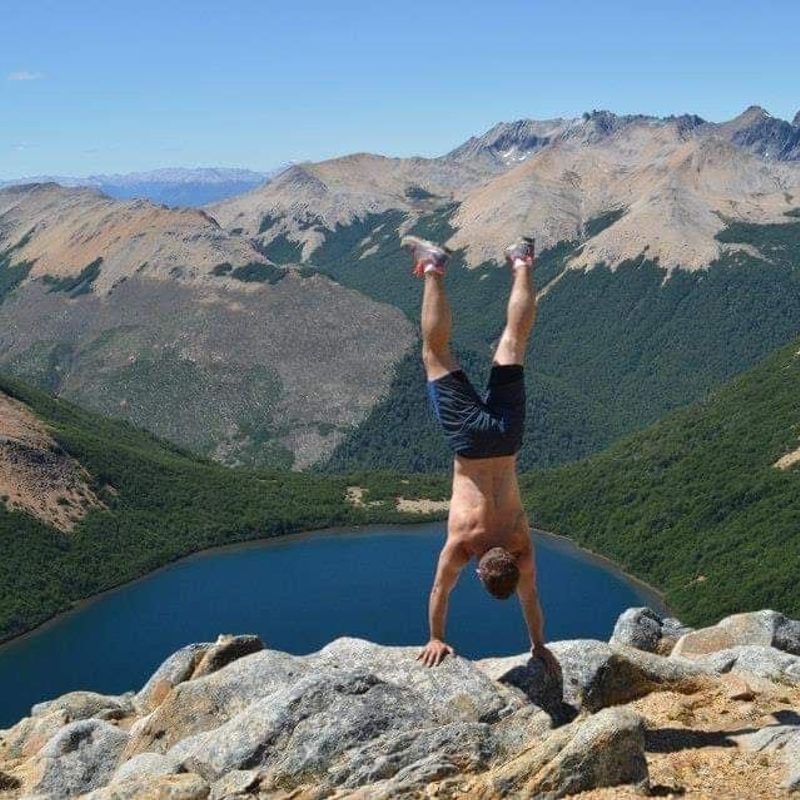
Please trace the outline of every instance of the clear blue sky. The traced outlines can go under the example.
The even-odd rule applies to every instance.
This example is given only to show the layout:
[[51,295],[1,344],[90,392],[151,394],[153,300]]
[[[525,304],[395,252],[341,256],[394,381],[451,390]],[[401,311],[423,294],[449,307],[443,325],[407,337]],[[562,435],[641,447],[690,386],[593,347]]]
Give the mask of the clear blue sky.
[[800,107],[800,2],[796,0],[627,0],[497,1],[355,2],[346,0],[256,1],[111,0],[0,0],[0,178],[46,173],[73,175],[169,166],[223,165],[265,169],[289,160],[317,159],[355,151],[436,156],[500,120],[577,114],[593,108],[664,115],[691,111],[713,120],[728,118],[755,103],[789,120]]

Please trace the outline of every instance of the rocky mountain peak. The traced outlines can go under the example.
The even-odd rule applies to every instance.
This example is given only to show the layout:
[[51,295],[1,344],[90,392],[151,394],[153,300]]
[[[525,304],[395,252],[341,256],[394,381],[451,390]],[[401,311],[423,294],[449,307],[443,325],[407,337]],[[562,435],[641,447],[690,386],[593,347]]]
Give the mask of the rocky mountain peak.
[[[80,795],[96,800],[124,797],[175,796],[224,800],[245,795],[349,798],[468,797],[487,800],[509,797],[563,797],[606,787],[620,787],[625,796],[667,777],[676,794],[705,794],[702,773],[713,773],[716,796],[771,798],[800,786],[800,725],[794,712],[800,693],[800,624],[773,611],[735,615],[708,629],[692,630],[645,607],[623,613],[609,642],[576,640],[550,644],[561,671],[548,673],[530,654],[472,661],[454,655],[432,670],[416,662],[417,648],[383,646],[352,638],[337,639],[316,653],[300,657],[265,648],[258,636],[222,636],[216,641],[188,645],[167,658],[140,690],[113,697],[84,690],[33,706],[31,715],[0,735],[0,777],[6,797],[43,796],[58,800]],[[721,739],[736,755],[735,761],[719,761],[717,748],[696,746],[696,742]],[[684,747],[664,747],[664,741],[693,742],[692,770],[681,769]]]
[[462,160],[488,155],[507,166],[524,160],[532,154],[551,143],[567,127],[568,121],[558,118],[549,120],[522,119],[511,122],[500,122],[480,136],[471,137],[468,141],[446,155],[445,159]]
[[730,121],[716,126],[717,130],[738,146],[760,156],[771,160],[790,161],[800,160],[800,130],[793,124],[773,116],[760,106],[752,105],[741,114]]
[[742,124],[750,124],[772,118],[768,111],[759,105],[749,105],[738,117],[734,118],[733,122],[739,122]]
[[791,124],[795,127],[800,128],[800,111],[798,111],[794,118]]

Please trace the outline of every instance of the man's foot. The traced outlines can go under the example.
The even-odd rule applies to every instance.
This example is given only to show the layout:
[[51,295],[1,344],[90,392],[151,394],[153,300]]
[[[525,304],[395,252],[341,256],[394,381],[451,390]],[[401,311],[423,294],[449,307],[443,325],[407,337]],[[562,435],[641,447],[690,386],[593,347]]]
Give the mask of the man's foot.
[[504,252],[507,261],[514,269],[518,266],[532,266],[534,261],[535,253],[535,241],[533,237],[522,237],[506,248]]
[[446,248],[433,243],[427,240],[413,236],[404,236],[401,241],[401,245],[410,249],[414,261],[413,276],[421,277],[430,272],[440,275],[444,275],[451,251]]

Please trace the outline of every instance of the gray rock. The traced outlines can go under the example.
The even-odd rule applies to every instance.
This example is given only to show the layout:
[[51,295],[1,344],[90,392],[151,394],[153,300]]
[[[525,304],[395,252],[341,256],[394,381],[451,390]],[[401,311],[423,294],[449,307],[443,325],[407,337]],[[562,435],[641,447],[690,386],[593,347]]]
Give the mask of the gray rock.
[[51,714],[56,711],[62,711],[69,722],[98,717],[110,719],[123,717],[133,713],[132,695],[113,696],[105,695],[89,691],[76,691],[64,695],[56,699],[34,705],[31,711],[31,717],[39,717]]
[[649,652],[656,652],[662,636],[663,619],[648,607],[628,609],[620,615],[615,625],[611,639],[611,643],[616,643],[633,647]]
[[800,657],[788,654],[771,647],[759,646],[739,646],[719,651],[694,660],[708,669],[718,672],[748,673],[775,682],[780,682],[792,685],[800,685]]
[[382,792],[395,795],[420,789],[430,782],[455,775],[476,772],[485,770],[498,750],[489,725],[482,723],[466,723],[460,722],[420,731],[410,731],[382,736],[363,746],[352,749],[345,754],[344,762],[329,773],[328,780],[332,786],[353,788],[383,782]]
[[475,663],[483,673],[508,690],[518,706],[526,709],[531,704],[545,712],[556,723],[568,722],[574,715],[574,710],[564,702],[564,691],[562,675],[553,674],[546,671],[542,662],[533,658],[527,653],[512,657],[484,659]]
[[422,666],[416,659],[419,649],[414,647],[386,647],[355,638],[344,637],[334,641],[317,653],[306,657],[308,665],[314,671],[333,668],[344,671],[368,672],[385,681],[411,690],[428,705],[430,712],[439,716],[442,723],[454,721],[471,721],[492,722],[520,707],[521,702],[503,695],[495,684],[472,661],[459,657],[449,657],[439,666],[433,669]]
[[657,651],[663,655],[669,655],[677,642],[681,637],[695,630],[689,626],[683,624],[679,619],[672,617],[666,617],[662,620],[661,639]]
[[693,631],[681,637],[673,650],[674,655],[694,657],[701,656],[738,646],[755,646],[774,647],[795,655],[800,655],[800,623],[772,610],[737,614],[724,618],[717,625]]
[[80,800],[204,800],[209,796],[210,787],[199,775],[187,773],[177,775],[132,777],[122,782],[115,782],[83,796]]
[[235,770],[228,773],[217,781],[211,787],[210,800],[224,800],[229,797],[252,793],[259,788],[260,780],[263,773],[258,770]]
[[492,734],[497,743],[500,753],[507,756],[516,753],[549,735],[554,726],[553,716],[535,705],[531,704],[516,711],[492,726]]
[[160,753],[146,752],[135,756],[121,764],[112,777],[112,782],[121,782],[134,777],[158,777],[164,775],[173,774],[178,771],[178,765],[173,761]]
[[211,674],[238,659],[264,649],[264,644],[260,637],[255,635],[221,635],[215,644],[208,649],[203,655],[192,675],[193,679]]
[[128,738],[127,734],[109,723],[98,720],[84,720],[71,723],[64,727],[36,755],[34,773],[38,777],[31,788],[33,792],[47,794],[54,800],[67,798],[99,788],[107,783],[114,771],[118,760]]
[[309,664],[305,659],[277,651],[263,650],[241,658],[205,677],[179,683],[141,725],[137,725],[125,754],[127,758],[137,753],[149,751],[165,752],[181,739],[220,726],[256,702],[297,683],[309,671]]
[[194,671],[197,664],[204,654],[212,645],[208,643],[196,643],[185,646],[168,657],[157,669],[135,697],[135,704],[140,713],[146,714],[153,710],[166,696],[173,687],[189,679]]
[[557,798],[597,788],[631,784],[644,788],[648,785],[648,770],[644,752],[644,731],[641,719],[629,709],[604,709],[586,720],[577,720],[569,725],[556,730],[539,745],[526,751],[514,759],[491,772],[481,788],[472,793],[476,798],[515,797]]
[[628,608],[617,620],[610,642],[612,644],[634,647],[643,651],[668,655],[680,637],[694,630],[672,617],[663,618],[649,607]]
[[[652,691],[666,689],[682,691],[691,691],[704,681],[712,670],[685,660],[675,660],[627,647],[591,640],[574,640],[554,643],[550,646],[561,667],[563,683],[563,701],[575,710],[595,711],[608,706],[629,702]],[[567,715],[556,707],[554,695],[556,687],[543,672],[540,663],[523,654],[515,657],[482,660],[475,663],[491,678],[512,687],[548,712],[558,721],[562,721]]]
[[21,758],[27,758],[34,755],[64,726],[70,721],[65,711],[56,709],[50,714],[41,714],[23,719],[3,734],[2,739],[5,757],[14,759]]
[[800,790],[800,724],[780,724],[766,727],[751,733],[738,736],[737,741],[741,747],[751,751],[762,752],[777,752],[786,765],[786,772],[783,786],[791,791]]
[[557,703],[560,695],[562,700],[575,710],[583,707],[586,694],[591,696],[600,676],[609,670],[613,652],[607,643],[594,640],[572,640],[552,643],[550,648],[560,664],[562,676],[546,676],[539,661],[531,658],[529,653],[509,657],[485,659],[475,662],[477,667],[493,680],[516,690],[520,698],[526,698],[535,704],[551,706]]
[[168,756],[180,762],[186,770],[197,772],[208,780],[215,781],[231,770],[266,769],[272,781],[284,788],[325,774],[333,760],[343,752],[385,734],[435,726],[435,721],[426,705],[414,691],[384,682],[373,675],[328,670],[311,676],[292,687],[255,702],[246,710],[219,728],[184,739],[169,751]]
[[109,696],[86,691],[76,691],[64,695],[54,700],[37,704],[31,709],[31,716],[23,719],[12,728],[5,732],[2,738],[7,756],[14,758],[26,758],[35,755],[62,728],[71,722],[94,718],[104,720],[112,720],[127,717],[134,713],[131,695]]
[[779,615],[779,619],[776,622],[772,645],[778,649],[794,655],[800,655],[800,621],[787,618],[783,615]]

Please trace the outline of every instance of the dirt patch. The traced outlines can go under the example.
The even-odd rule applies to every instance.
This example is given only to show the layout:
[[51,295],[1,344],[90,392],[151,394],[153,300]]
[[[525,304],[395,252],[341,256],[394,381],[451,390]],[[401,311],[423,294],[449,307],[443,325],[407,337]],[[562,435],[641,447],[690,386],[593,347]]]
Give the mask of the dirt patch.
[[359,508],[364,507],[365,503],[364,501],[365,489],[359,486],[349,486],[346,489],[345,499],[353,506]]
[[[746,701],[731,699],[742,694],[733,682],[721,684],[689,696],[668,692],[654,693],[630,705],[644,718],[646,726],[646,752],[653,795],[709,800],[771,800],[790,795],[781,785],[785,776],[785,764],[775,752],[750,752],[740,748],[736,737],[765,727],[777,725],[783,714],[794,714],[800,700],[800,690],[755,681]],[[584,800],[605,800],[641,797],[629,786],[590,791],[575,796]]]
[[79,463],[61,450],[46,428],[26,406],[0,392],[0,501],[10,510],[24,511],[44,522],[63,531],[70,531],[89,509],[103,505],[89,487],[89,475]]
[[402,497],[398,497],[396,501],[396,509],[401,512],[425,514],[430,514],[437,513],[449,510],[450,504],[450,500],[411,499]]
[[791,467],[800,462],[800,446],[798,449],[786,454],[777,460],[773,465],[776,468],[783,470],[789,469]]

